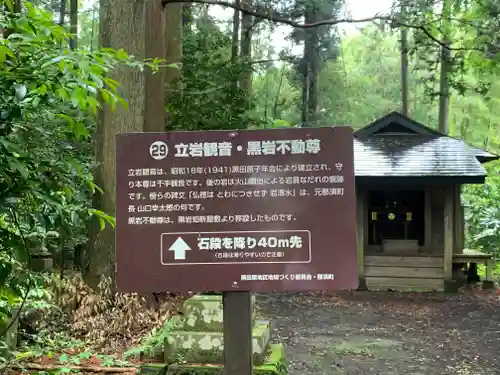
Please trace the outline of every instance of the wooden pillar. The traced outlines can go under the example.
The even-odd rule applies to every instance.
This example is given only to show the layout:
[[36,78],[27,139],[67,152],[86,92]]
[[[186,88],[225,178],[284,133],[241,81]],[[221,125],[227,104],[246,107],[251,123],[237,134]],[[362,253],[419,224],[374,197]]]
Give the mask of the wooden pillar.
[[461,236],[460,240],[462,251],[463,252],[464,247],[465,249],[465,227],[464,206],[462,205],[460,205],[460,224],[459,222],[460,228],[460,232]]
[[493,272],[495,264],[495,259],[493,258],[489,259],[487,259],[485,265],[486,270],[485,277],[485,281],[493,281]]
[[496,265],[496,260],[493,256],[485,261],[485,265],[486,271],[485,278],[482,285],[483,285],[483,289],[495,289],[495,283],[493,280],[493,275],[494,269]]
[[427,252],[431,252],[432,248],[432,206],[431,202],[432,196],[431,197],[432,192],[432,188],[427,188],[425,192],[424,223],[424,237],[425,235],[424,243],[424,247]]
[[463,218],[462,212],[461,199],[461,185],[455,185],[454,188],[454,214],[453,212],[454,218],[454,253],[459,254],[463,253],[463,227],[461,222]]
[[452,267],[454,244],[454,215],[453,217],[454,209],[454,202],[453,185],[445,188],[444,216],[444,255],[443,253],[444,261],[444,278],[445,282],[452,282]]
[[362,210],[363,210],[362,220],[363,226],[363,246],[364,244],[363,250],[365,254],[367,250],[369,243],[369,209],[368,194],[368,190],[364,189],[361,192],[361,196],[363,204]]
[[366,289],[364,277],[364,267],[365,235],[365,221],[364,219],[366,215],[365,210],[365,194],[363,190],[358,186],[356,191],[357,203],[357,267],[358,275],[360,282],[360,289]]
[[253,371],[252,325],[252,292],[240,291],[242,292],[223,292],[222,298],[223,308],[223,323],[224,361],[224,374],[229,375],[251,375]]

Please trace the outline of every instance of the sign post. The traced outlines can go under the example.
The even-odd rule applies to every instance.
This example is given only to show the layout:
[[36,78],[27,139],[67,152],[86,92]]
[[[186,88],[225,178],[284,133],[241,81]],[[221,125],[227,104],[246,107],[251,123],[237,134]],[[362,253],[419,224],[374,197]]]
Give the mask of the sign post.
[[250,292],[275,292],[355,289],[358,285],[356,261],[356,209],[352,129],[347,127],[263,130],[147,133],[124,133],[117,136],[116,205],[116,279],[118,290],[126,292],[150,292],[223,291],[225,367],[228,375],[250,375],[252,370],[251,307]]
[[251,300],[251,292],[223,292],[223,323],[224,353],[225,375],[252,375],[253,371],[252,329]]

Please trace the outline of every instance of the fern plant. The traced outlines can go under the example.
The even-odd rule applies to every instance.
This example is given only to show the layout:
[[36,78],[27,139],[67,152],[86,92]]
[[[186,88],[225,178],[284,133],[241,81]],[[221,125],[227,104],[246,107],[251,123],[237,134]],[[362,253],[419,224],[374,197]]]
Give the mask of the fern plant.
[[145,355],[150,357],[156,355],[159,348],[162,348],[165,342],[168,338],[172,331],[180,325],[179,318],[175,316],[168,319],[166,319],[162,327],[153,329],[143,340],[141,344],[138,346],[130,349],[123,354],[125,359],[129,358],[133,356],[141,356]]

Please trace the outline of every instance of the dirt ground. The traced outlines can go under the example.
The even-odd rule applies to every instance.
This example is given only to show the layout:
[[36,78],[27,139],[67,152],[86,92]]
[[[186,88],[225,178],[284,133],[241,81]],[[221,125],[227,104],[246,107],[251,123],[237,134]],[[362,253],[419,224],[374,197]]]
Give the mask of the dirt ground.
[[285,342],[290,375],[479,375],[500,374],[500,295],[496,292],[469,291],[454,295],[446,295],[442,293],[391,293],[357,292],[330,294],[271,294],[258,296],[259,315],[272,320],[272,340]]

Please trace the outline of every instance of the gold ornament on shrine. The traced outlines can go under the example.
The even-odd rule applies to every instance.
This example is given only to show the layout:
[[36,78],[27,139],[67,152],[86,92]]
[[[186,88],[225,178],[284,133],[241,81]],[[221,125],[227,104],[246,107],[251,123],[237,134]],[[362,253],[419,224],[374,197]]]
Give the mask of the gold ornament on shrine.
[[388,215],[388,219],[392,221],[393,220],[397,217],[396,216],[394,213],[389,213]]

